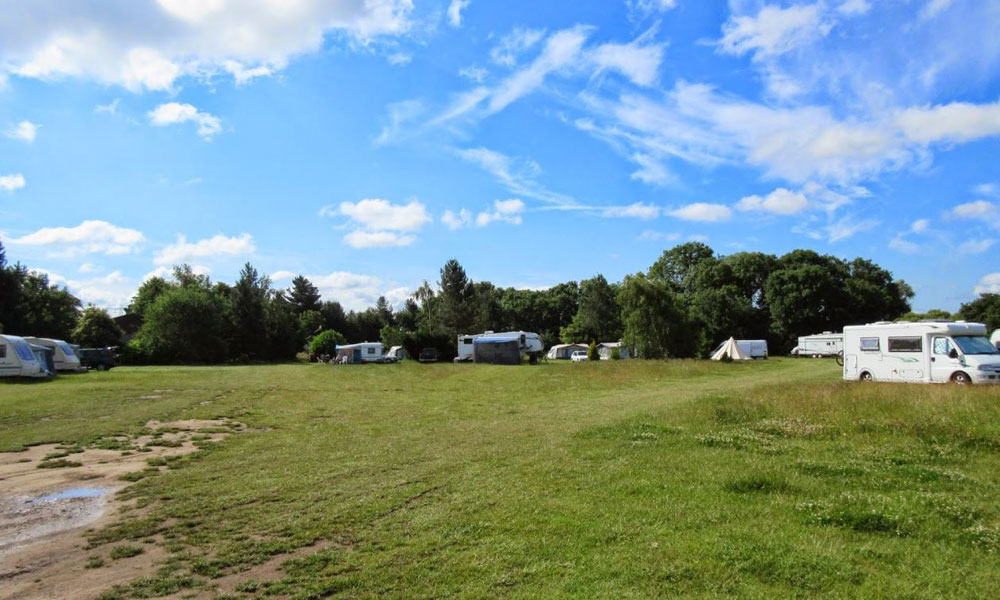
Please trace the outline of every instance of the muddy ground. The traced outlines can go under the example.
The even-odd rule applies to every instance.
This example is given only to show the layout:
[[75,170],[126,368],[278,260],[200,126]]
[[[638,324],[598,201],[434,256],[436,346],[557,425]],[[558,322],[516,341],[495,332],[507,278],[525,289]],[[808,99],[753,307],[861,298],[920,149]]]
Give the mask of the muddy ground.
[[[182,456],[197,449],[196,443],[218,441],[231,432],[245,431],[239,423],[208,420],[189,420],[163,423],[153,421],[147,424],[148,434],[132,438],[121,436],[101,440],[96,447],[81,448],[49,444],[33,446],[22,452],[0,453],[0,600],[66,599],[95,598],[114,585],[152,574],[165,555],[158,544],[142,544],[142,560],[111,559],[113,547],[87,548],[86,531],[111,524],[128,505],[116,497],[118,491],[131,484],[121,476],[152,468],[165,470],[165,466],[151,467],[147,459]],[[97,560],[104,563],[96,569]]]

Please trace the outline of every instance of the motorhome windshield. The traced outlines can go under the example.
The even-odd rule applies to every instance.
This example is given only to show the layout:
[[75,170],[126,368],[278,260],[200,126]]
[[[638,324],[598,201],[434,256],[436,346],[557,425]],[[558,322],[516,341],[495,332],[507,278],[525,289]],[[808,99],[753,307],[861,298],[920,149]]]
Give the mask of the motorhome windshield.
[[983,336],[954,336],[953,339],[956,345],[961,349],[964,354],[1000,354],[995,346],[991,343],[987,337]]

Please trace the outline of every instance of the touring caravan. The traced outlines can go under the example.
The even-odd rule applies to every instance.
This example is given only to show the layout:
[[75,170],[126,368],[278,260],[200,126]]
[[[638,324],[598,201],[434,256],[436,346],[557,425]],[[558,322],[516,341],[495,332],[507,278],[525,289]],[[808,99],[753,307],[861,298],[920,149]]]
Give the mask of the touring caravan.
[[549,359],[564,360],[569,360],[574,352],[581,351],[585,352],[589,349],[587,344],[578,343],[580,344],[558,344],[551,347],[545,356]]
[[[768,348],[766,340],[734,340],[740,349],[752,359],[768,359]],[[718,345],[710,354],[714,355],[719,352],[728,341],[728,339]]]
[[335,347],[337,352],[335,362],[339,364],[351,364],[374,363],[384,362],[383,347],[381,343],[377,342],[364,342],[355,344],[339,345]]
[[605,342],[597,344],[597,348],[600,360],[610,360],[614,349],[618,348],[620,359],[627,359],[631,357],[629,349],[621,342]]
[[1000,383],[1000,352],[988,339],[985,325],[960,321],[926,321],[922,322],[884,322],[844,328],[844,357],[843,376],[845,380],[953,383]]
[[843,349],[843,334],[826,331],[821,334],[798,337],[798,344],[791,352],[793,356],[802,357],[831,357],[839,355]]
[[1000,349],[1000,329],[996,329],[991,335],[990,340],[994,346]]
[[454,362],[462,362],[473,361],[475,357],[475,348],[477,340],[493,338],[517,338],[519,351],[522,356],[535,354],[540,355],[544,348],[541,337],[536,333],[521,331],[499,332],[488,331],[482,334],[470,334],[459,335],[457,339],[457,354]]
[[0,335],[0,377],[33,377],[37,378],[48,377],[50,373],[43,363],[44,357],[40,358],[39,354],[32,350],[31,345],[21,337],[10,335]]
[[54,362],[56,371],[62,371],[77,372],[82,370],[80,361],[73,349],[67,342],[61,340],[46,338],[40,338],[27,336],[23,339],[29,343],[44,346],[50,348],[54,351]]

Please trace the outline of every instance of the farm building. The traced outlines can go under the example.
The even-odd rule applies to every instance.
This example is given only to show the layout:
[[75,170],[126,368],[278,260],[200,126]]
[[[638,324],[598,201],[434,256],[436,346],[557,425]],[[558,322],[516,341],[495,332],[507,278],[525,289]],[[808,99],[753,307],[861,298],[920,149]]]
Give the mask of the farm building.
[[588,345],[577,343],[575,344],[558,344],[551,347],[546,355],[548,359],[568,360],[575,351],[588,351]]

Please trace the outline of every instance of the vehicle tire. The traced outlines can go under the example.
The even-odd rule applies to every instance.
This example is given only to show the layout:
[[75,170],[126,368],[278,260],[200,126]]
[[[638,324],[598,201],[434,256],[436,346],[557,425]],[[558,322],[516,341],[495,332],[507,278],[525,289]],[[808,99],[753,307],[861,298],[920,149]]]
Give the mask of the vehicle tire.
[[960,385],[967,385],[972,383],[971,379],[967,373],[963,372],[955,372],[951,378],[951,382]]
[[865,382],[870,382],[874,381],[874,379],[870,372],[864,371],[860,376],[860,381]]
[[843,366],[844,364],[844,360],[843,351],[839,351],[835,356],[835,360],[839,366]]
[[96,366],[96,370],[101,371],[105,371],[109,368],[104,364],[99,364]]

